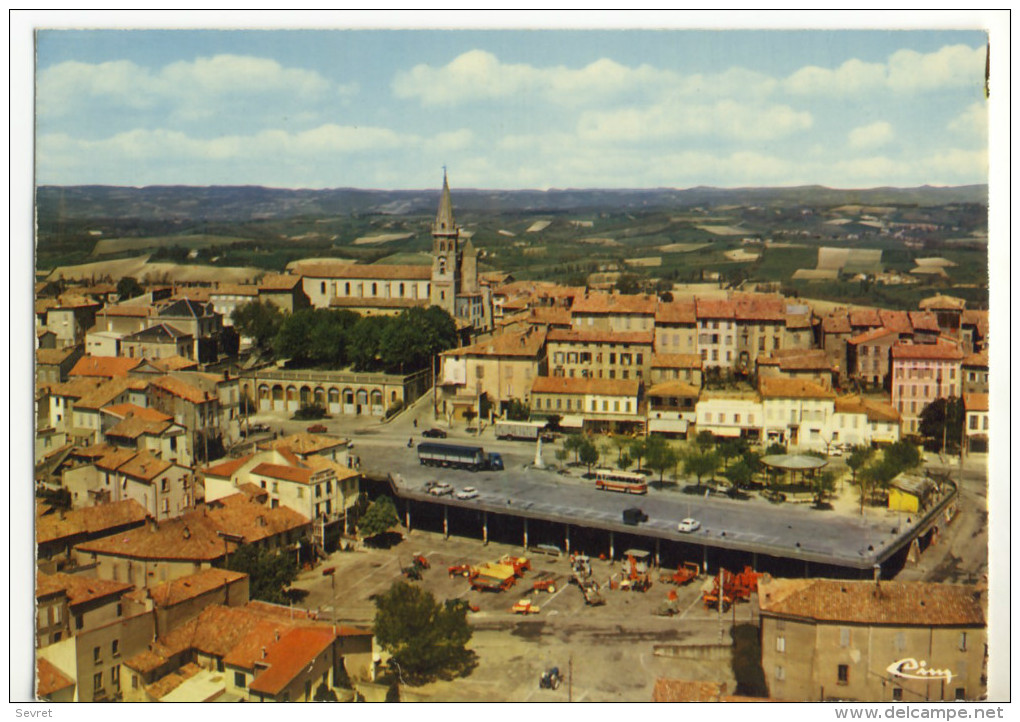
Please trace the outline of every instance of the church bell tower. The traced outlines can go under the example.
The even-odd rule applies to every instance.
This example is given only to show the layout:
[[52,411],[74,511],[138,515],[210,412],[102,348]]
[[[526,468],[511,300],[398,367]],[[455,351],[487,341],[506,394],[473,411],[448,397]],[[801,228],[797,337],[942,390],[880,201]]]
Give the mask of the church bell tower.
[[460,270],[461,262],[459,244],[459,230],[455,224],[450,191],[444,166],[443,187],[439,207],[432,227],[433,247],[432,251],[433,257],[431,279],[430,303],[447,311],[451,316],[455,315],[455,299],[460,290]]

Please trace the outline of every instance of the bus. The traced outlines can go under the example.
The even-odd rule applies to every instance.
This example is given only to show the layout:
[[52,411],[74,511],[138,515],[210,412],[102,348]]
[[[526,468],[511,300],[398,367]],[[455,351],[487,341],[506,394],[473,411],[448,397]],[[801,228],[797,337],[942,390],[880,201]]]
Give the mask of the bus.
[[600,468],[595,471],[596,489],[634,494],[647,494],[647,478],[640,474],[624,471],[613,470],[605,468]]

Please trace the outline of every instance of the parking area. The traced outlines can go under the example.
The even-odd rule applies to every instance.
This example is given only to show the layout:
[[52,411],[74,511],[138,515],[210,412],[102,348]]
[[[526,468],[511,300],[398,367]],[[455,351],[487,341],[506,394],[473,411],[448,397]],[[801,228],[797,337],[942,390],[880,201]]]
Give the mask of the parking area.
[[[409,691],[417,698],[444,701],[566,701],[569,694],[575,701],[649,701],[655,679],[659,676],[725,682],[731,691],[736,687],[728,653],[720,658],[689,660],[655,654],[655,645],[717,645],[721,638],[729,643],[731,623],[751,623],[751,604],[741,604],[721,615],[702,606],[700,591],[704,576],[682,588],[659,582],[660,570],[651,570],[653,584],[646,593],[607,589],[610,577],[623,573],[625,565],[592,558],[593,578],[603,585],[604,606],[588,607],[578,586],[568,583],[571,574],[567,558],[527,553],[533,567],[508,592],[473,592],[466,577],[448,575],[448,567],[461,564],[476,566],[509,555],[523,555],[521,547],[453,537],[444,540],[441,534],[414,531],[393,548],[337,553],[317,568],[302,573],[293,586],[309,591],[302,605],[330,619],[334,611],[330,578],[322,576],[322,568],[335,567],[336,620],[348,624],[371,625],[375,609],[370,597],[389,588],[417,553],[425,556],[431,565],[418,583],[440,599],[463,598],[479,610],[468,615],[475,632],[470,646],[478,656],[478,665],[469,677],[450,681],[438,681]],[[554,691],[537,688],[541,672],[554,665],[573,680]],[[511,605],[525,597],[541,609],[538,613],[526,616],[511,613]],[[667,617],[656,615],[671,590],[676,590],[678,615]],[[538,578],[555,578],[555,592],[532,591],[532,583]]]

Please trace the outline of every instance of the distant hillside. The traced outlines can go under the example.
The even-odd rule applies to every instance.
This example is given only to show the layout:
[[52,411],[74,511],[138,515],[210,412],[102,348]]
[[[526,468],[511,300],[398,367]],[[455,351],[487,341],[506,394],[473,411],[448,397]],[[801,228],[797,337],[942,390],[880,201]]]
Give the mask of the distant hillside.
[[[139,188],[107,186],[42,186],[37,189],[37,202],[40,222],[59,220],[124,219],[182,221],[241,221],[357,214],[411,215],[433,212],[438,202],[439,190],[279,189],[256,186],[155,186]],[[987,204],[987,185],[951,187],[881,188],[850,190],[812,186],[774,188],[606,189],[486,190],[453,188],[456,210],[504,213],[558,213],[596,209],[647,209],[729,205],[790,206],[828,207],[846,204],[932,206],[960,203]]]

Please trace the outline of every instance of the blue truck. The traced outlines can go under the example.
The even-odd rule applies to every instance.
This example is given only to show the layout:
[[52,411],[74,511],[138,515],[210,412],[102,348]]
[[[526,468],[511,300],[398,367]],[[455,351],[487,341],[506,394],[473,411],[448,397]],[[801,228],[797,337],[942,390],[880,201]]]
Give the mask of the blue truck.
[[497,453],[486,453],[482,447],[474,446],[464,446],[451,444],[431,442],[423,442],[418,445],[417,450],[420,465],[467,469],[472,471],[487,470],[495,471],[504,469],[502,457]]

